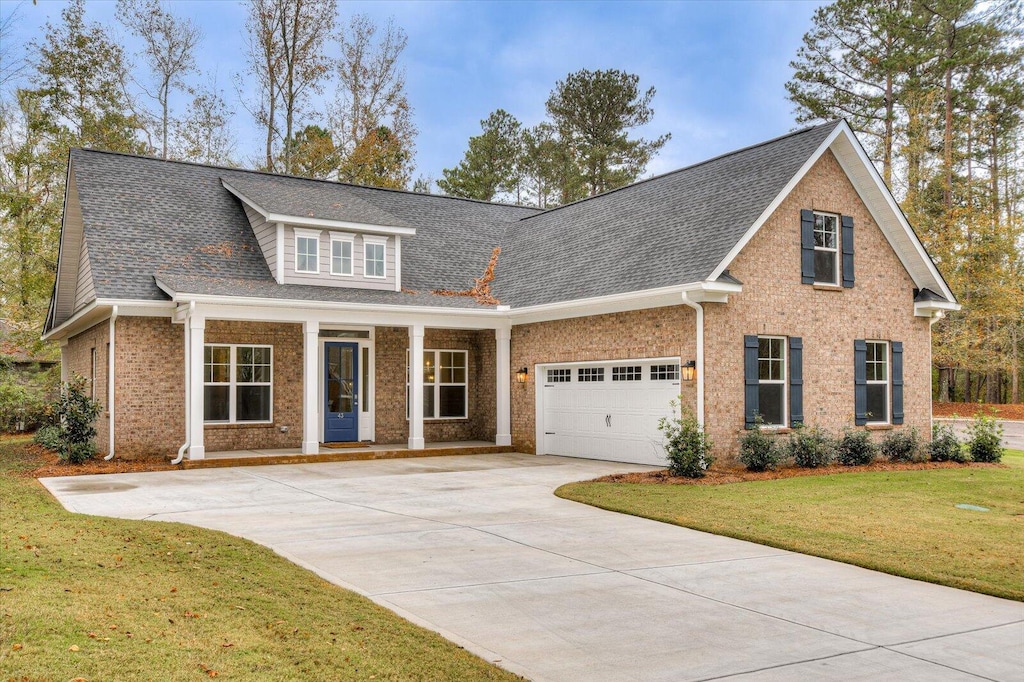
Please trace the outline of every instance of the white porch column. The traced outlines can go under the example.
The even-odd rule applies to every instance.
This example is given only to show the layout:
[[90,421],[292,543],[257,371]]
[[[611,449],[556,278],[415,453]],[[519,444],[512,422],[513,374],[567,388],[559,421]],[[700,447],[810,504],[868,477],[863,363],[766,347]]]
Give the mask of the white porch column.
[[409,425],[409,436],[408,447],[413,450],[424,449],[425,445],[423,422],[423,378],[424,324],[415,324],[409,327],[410,345],[410,399],[411,405]]
[[303,427],[302,454],[319,454],[319,400],[318,365],[319,321],[308,321],[303,323],[304,331],[303,396]]
[[510,340],[511,336],[509,328],[500,328],[495,330],[496,344],[496,399],[497,410],[496,421],[496,445],[503,446],[511,445],[512,441],[511,434],[511,345]]
[[194,312],[188,316],[187,331],[189,342],[189,391],[190,395],[188,408],[190,412],[188,421],[189,435],[189,448],[188,455],[190,460],[197,460],[205,458],[204,435],[204,369],[205,355],[204,348],[205,326],[205,317]]

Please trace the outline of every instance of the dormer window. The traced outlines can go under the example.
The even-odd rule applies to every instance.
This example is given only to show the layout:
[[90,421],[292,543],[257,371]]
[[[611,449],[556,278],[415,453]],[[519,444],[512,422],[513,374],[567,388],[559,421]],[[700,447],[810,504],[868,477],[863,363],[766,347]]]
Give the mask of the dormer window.
[[828,214],[814,213],[814,281],[821,284],[838,285],[839,225],[838,216]]
[[302,230],[295,228],[295,272],[319,274],[319,241],[320,231]]
[[331,235],[331,274],[336,275],[349,276],[353,275],[353,247],[354,241],[352,237]]
[[386,274],[385,259],[386,239],[376,239],[368,237],[364,237],[364,276],[367,278],[385,278]]

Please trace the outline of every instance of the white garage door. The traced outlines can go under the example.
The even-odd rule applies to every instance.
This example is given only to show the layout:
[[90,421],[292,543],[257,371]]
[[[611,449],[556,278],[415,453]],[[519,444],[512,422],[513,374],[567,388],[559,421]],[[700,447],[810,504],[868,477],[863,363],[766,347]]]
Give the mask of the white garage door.
[[662,435],[658,428],[659,418],[673,415],[669,402],[677,398],[680,390],[679,359],[636,360],[564,365],[545,365],[538,367],[538,381],[542,382],[540,416],[540,453],[547,454],[657,465],[666,465]]

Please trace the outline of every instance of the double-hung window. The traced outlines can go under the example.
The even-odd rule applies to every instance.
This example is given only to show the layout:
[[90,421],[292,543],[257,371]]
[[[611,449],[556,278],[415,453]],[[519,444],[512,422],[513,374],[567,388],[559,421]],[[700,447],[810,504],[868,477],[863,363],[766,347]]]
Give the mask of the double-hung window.
[[867,341],[866,346],[865,366],[866,372],[866,408],[868,423],[889,423],[889,362],[888,343],[884,341]]
[[295,228],[295,272],[300,273],[319,273],[319,231]]
[[386,240],[364,237],[364,276],[368,278],[386,278],[385,254],[386,250]]
[[272,346],[212,344],[204,346],[204,421],[225,423],[268,422],[272,420]]
[[[425,350],[423,354],[423,411],[424,419],[453,419],[466,418],[468,414],[468,352],[463,350]],[[412,370],[407,360],[407,417],[411,416],[409,377]]]
[[839,266],[838,262],[839,252],[839,220],[837,215],[814,213],[814,277],[815,283],[838,285]]
[[353,247],[354,241],[351,237],[337,236],[331,236],[331,274],[336,275],[349,276],[353,275]]
[[765,426],[780,427],[786,426],[786,361],[786,337],[758,337],[758,354],[757,358],[758,378],[758,411]]

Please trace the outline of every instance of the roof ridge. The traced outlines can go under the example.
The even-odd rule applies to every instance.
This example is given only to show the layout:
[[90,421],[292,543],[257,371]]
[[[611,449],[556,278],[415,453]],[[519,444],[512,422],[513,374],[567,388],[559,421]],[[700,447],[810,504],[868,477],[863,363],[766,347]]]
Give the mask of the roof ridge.
[[323,183],[334,185],[402,194],[431,197],[509,208],[525,209],[543,212],[543,209],[519,204],[512,204],[439,194],[423,193],[405,189],[377,187],[320,178],[315,178],[240,167],[234,167],[217,164],[205,164],[197,162],[174,159],[164,159],[154,156],[86,147],[72,147],[71,150],[141,159],[142,160],[193,166],[201,168],[239,172],[271,177]]
[[639,180],[633,183],[609,190],[593,196],[587,197],[565,204],[544,210],[539,213],[521,218],[516,222],[521,222],[562,209],[628,189],[686,171],[738,154],[781,141],[788,138],[829,126],[835,126],[846,119],[838,118],[824,123],[807,127],[787,133],[783,135],[727,152],[677,169]]

